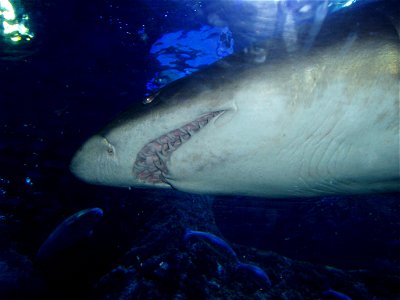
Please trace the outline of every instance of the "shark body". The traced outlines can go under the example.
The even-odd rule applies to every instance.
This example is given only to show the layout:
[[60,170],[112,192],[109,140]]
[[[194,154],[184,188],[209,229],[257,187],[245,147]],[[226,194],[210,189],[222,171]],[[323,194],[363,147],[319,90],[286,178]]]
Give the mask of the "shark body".
[[399,35],[389,21],[366,20],[344,14],[335,16],[333,24],[325,23],[311,50],[301,54],[286,54],[278,49],[271,50],[266,63],[249,63],[246,54],[230,57],[186,78],[174,82],[120,116],[103,130],[89,139],[74,156],[70,169],[76,176],[89,183],[122,187],[171,188],[194,193],[272,197],[304,197],[343,194],[358,194],[399,191],[399,113],[400,57]]

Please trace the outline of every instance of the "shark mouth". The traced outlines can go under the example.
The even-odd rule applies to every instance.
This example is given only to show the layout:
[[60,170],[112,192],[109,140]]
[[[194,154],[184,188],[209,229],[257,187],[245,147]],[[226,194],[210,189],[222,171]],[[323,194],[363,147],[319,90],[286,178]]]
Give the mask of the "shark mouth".
[[220,111],[210,112],[179,128],[173,130],[151,141],[142,148],[137,155],[133,168],[133,175],[142,182],[155,184],[160,183],[167,183],[165,177],[168,173],[167,164],[173,152],[181,145],[190,139],[195,134],[208,124],[211,120],[220,115],[225,111],[220,109]]

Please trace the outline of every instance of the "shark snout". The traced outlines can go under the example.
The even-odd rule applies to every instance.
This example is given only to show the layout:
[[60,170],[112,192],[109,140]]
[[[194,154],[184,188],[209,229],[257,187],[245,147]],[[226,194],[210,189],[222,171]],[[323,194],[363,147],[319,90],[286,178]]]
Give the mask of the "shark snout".
[[74,155],[71,161],[70,166],[70,171],[78,178],[84,181],[93,183],[97,183],[98,181],[99,170],[101,170],[100,162],[99,158],[103,151],[101,141],[101,137],[96,135],[91,138],[83,145],[77,151]]
[[70,163],[69,168],[72,174],[78,178],[84,180],[85,180],[84,171],[84,156],[82,155],[82,151],[80,148],[74,155]]
[[[109,141],[108,137],[98,134],[92,137],[76,152],[71,161],[70,166],[70,171],[78,178],[88,183],[100,185],[107,185],[125,187],[137,186],[139,184],[135,178],[133,172],[133,166],[135,155],[135,150],[125,145],[125,147],[117,147]],[[131,161],[131,164],[127,163],[120,163],[122,162]]]

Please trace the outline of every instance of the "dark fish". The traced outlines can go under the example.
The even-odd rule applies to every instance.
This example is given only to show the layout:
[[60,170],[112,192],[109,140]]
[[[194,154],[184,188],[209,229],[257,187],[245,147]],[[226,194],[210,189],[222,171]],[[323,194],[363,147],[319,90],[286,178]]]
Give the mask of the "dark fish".
[[251,276],[253,276],[260,285],[261,286],[265,288],[270,287],[272,284],[270,279],[263,269],[255,265],[242,263],[238,263],[237,267],[239,271],[243,271],[247,273]]
[[185,234],[184,239],[187,240],[191,238],[192,237],[196,237],[204,240],[214,246],[216,246],[220,249],[227,253],[233,258],[236,260],[238,260],[237,256],[235,252],[228,243],[219,237],[211,233],[207,232],[188,230],[187,230]]
[[325,299],[343,300],[353,300],[350,297],[340,292],[330,289],[323,292],[323,295]]
[[255,265],[240,262],[235,252],[229,244],[225,241],[219,237],[213,234],[208,232],[196,231],[188,229],[184,235],[184,239],[187,240],[193,237],[199,238],[216,247],[223,250],[224,252],[229,254],[236,262],[237,270],[245,272],[252,276],[261,287],[264,288],[270,287],[272,285],[270,280],[267,274],[259,267]]
[[44,262],[57,256],[70,248],[83,239],[91,235],[93,228],[102,217],[104,212],[99,208],[90,208],[88,209],[82,210],[74,214],[66,219],[53,231],[42,245],[37,253],[36,258],[37,262]]

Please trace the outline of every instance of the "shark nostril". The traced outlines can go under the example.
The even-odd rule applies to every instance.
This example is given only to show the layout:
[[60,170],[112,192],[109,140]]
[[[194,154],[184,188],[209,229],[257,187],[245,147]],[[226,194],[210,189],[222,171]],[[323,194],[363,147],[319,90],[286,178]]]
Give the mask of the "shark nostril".
[[214,118],[224,112],[223,110],[208,113],[181,127],[173,130],[162,136],[146,144],[137,155],[133,168],[133,173],[135,177],[144,182],[153,183],[165,183],[165,175],[168,174],[167,163],[173,151],[177,149],[181,145],[190,139],[191,137],[205,126]]

